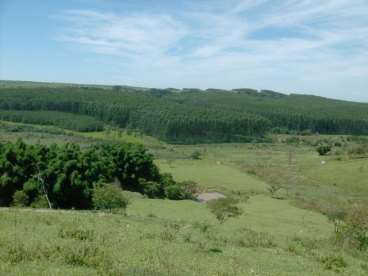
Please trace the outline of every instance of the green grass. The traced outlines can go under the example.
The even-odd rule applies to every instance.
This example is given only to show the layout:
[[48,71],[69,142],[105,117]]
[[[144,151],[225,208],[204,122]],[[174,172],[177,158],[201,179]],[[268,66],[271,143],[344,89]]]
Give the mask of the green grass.
[[[350,200],[364,200],[368,194],[368,187],[366,179],[368,179],[368,159],[348,159],[338,160],[333,156],[319,156],[314,147],[300,144],[292,145],[280,143],[270,143],[268,144],[229,144],[182,146],[176,146],[170,150],[163,150],[156,155],[161,158],[158,163],[163,170],[170,172],[179,180],[192,179],[207,187],[218,189],[247,189],[248,184],[254,183],[259,187],[263,184],[280,186],[284,188],[290,197],[301,196],[309,200],[315,200],[326,203],[341,203]],[[195,150],[202,151],[202,161],[190,160],[190,154]],[[335,136],[328,137],[324,135],[323,139],[335,139]]]
[[108,129],[103,131],[93,132],[87,132],[81,133],[75,132],[76,135],[80,135],[84,137],[101,140],[105,140],[119,142],[123,142],[141,144],[145,145],[151,148],[159,147],[164,144],[155,138],[149,136],[138,134],[139,133],[129,132],[118,128]]
[[198,160],[181,160],[177,161],[165,162],[162,161],[158,162],[159,166],[163,172],[171,173],[177,181],[191,180],[196,182],[207,190],[223,192],[267,192],[268,185],[262,181],[253,176],[251,176],[234,168],[218,163],[213,163],[206,161]]
[[[303,170],[306,176],[318,183],[322,183],[326,185],[333,186],[343,190],[349,190],[353,195],[364,194],[368,194],[368,184],[364,185],[364,180],[368,179],[368,159],[357,159],[340,161],[327,158],[322,158],[314,156],[303,163]],[[324,159],[325,164],[321,164],[321,159]]]
[[[349,266],[342,269],[344,275],[365,275],[363,268],[364,260],[342,253],[334,253],[335,249],[328,245],[328,237],[331,227],[321,215],[311,213],[289,206],[287,202],[272,200],[265,197],[256,197],[248,203],[240,204],[245,212],[241,217],[230,220],[224,224],[219,224],[204,204],[189,202],[173,202],[139,199],[128,208],[128,216],[88,212],[66,211],[39,212],[13,209],[9,210],[0,210],[0,244],[2,249],[0,253],[0,274],[5,275],[170,275],[336,275],[333,271],[327,269],[321,260],[335,255],[342,256]],[[300,224],[303,220],[307,225]]]
[[[125,192],[130,201],[126,215],[73,211],[59,211],[45,212],[17,209],[0,209],[0,275],[314,275],[367,275],[368,255],[335,246],[332,239],[334,227],[327,217],[316,211],[299,208],[298,200],[314,201],[325,206],[362,201],[368,197],[368,172],[367,159],[337,160],[333,157],[320,157],[312,146],[300,144],[271,143],[267,144],[224,144],[187,146],[169,145],[153,138],[117,129],[108,129],[102,132],[81,133],[41,126],[5,123],[0,125],[0,138],[4,141],[22,137],[31,143],[74,142],[84,146],[101,141],[131,142],[145,144],[157,159],[157,164],[163,172],[171,172],[177,181],[190,180],[196,181],[205,190],[214,190],[239,199],[238,206],[243,213],[220,224],[205,204],[193,201],[174,201],[144,198],[140,194]],[[285,200],[273,198],[268,190],[273,184],[283,188]],[[190,156],[196,150],[201,151],[201,160],[192,160]],[[324,139],[337,137],[324,135]],[[322,137],[310,137],[307,139],[319,139]]]
[[152,217],[167,220],[182,222],[189,222],[206,223],[212,225],[220,230],[222,234],[228,234],[228,237],[233,237],[238,235],[239,231],[243,228],[251,229],[257,232],[264,232],[281,239],[291,238],[295,236],[299,236],[305,238],[328,238],[331,234],[333,230],[332,224],[328,221],[326,217],[316,212],[301,209],[291,205],[287,200],[277,200],[264,195],[252,196],[248,201],[239,203],[239,207],[242,209],[243,213],[240,217],[230,219],[229,221],[220,226],[206,204],[190,201],[175,201],[152,199],[134,199],[128,209],[128,214],[136,216],[147,217]]

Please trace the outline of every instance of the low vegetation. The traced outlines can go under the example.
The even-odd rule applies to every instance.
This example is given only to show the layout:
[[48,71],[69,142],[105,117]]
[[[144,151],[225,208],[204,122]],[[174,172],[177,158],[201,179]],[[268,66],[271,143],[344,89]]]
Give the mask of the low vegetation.
[[111,211],[120,209],[125,210],[128,204],[129,203],[127,199],[123,194],[120,188],[116,186],[112,185],[95,185],[92,195],[92,201],[93,207],[97,210]]
[[237,201],[231,198],[221,198],[219,199],[213,200],[208,203],[208,206],[216,217],[217,219],[220,223],[224,223],[227,219],[241,215],[242,212],[240,208],[238,208],[236,204],[238,203]]
[[335,218],[335,224],[336,226],[335,230],[336,234],[336,239],[339,245],[346,247],[351,247],[360,251],[368,252],[368,206],[362,205],[355,205],[351,207],[343,217]]

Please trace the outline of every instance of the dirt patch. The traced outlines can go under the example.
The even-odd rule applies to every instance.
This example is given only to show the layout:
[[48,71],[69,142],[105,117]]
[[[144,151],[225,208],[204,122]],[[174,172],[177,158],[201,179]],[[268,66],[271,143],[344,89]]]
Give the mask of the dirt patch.
[[209,192],[207,193],[202,193],[197,196],[197,200],[200,202],[207,202],[213,200],[219,199],[221,198],[225,198],[225,195],[222,194],[217,192]]

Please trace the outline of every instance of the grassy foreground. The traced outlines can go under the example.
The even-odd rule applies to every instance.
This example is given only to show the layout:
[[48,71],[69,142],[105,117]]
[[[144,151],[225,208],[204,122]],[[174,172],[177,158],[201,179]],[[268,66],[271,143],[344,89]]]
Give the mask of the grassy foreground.
[[[0,129],[0,141],[6,141],[21,137],[29,143],[77,143],[84,147],[102,140],[129,141],[145,144],[157,158],[157,163],[162,171],[172,173],[176,180],[195,180],[204,191],[216,191],[239,200],[238,206],[242,211],[241,216],[219,223],[206,204],[193,201],[176,201],[148,199],[133,193],[125,193],[130,201],[126,215],[120,213],[112,214],[87,211],[60,211],[17,209],[0,209],[0,275],[317,275],[368,275],[368,254],[347,249],[343,250],[334,243],[334,225],[320,211],[322,205],[326,207],[344,205],[366,200],[368,196],[367,174],[368,170],[367,159],[337,159],[328,156],[320,157],[311,145],[278,143],[262,144],[227,144],[184,146],[166,144],[152,138],[117,130],[110,130],[88,134],[32,125],[5,123]],[[194,151],[200,151],[200,160],[194,160],[191,156]],[[277,194],[270,193],[271,187],[277,187]]]
[[338,253],[337,248],[331,247],[329,239],[333,228],[322,215],[290,206],[286,201],[281,201],[258,195],[240,206],[245,211],[241,217],[219,224],[205,205],[189,201],[175,202],[160,200],[134,199],[128,211],[128,215],[70,211],[36,211],[17,209],[5,209],[0,211],[0,275],[6,275],[335,275],[338,271],[345,275],[366,275],[364,259],[356,258],[344,253]]

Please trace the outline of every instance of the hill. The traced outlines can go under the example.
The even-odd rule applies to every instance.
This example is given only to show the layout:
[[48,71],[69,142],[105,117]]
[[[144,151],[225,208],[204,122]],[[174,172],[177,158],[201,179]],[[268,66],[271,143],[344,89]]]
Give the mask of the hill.
[[[11,85],[3,80],[0,84],[0,110],[25,111],[53,111],[66,112],[90,116],[102,121],[106,124],[114,125],[124,128],[137,130],[143,133],[172,143],[225,142],[242,142],[263,139],[268,132],[286,133],[291,132],[299,132],[329,134],[368,134],[368,104],[329,99],[315,96],[294,94],[288,95],[269,90],[237,89],[229,91],[214,89],[201,90],[197,89],[147,89],[124,86],[96,86],[63,84],[55,85],[19,83]],[[14,120],[22,122],[21,115],[16,115]]]

